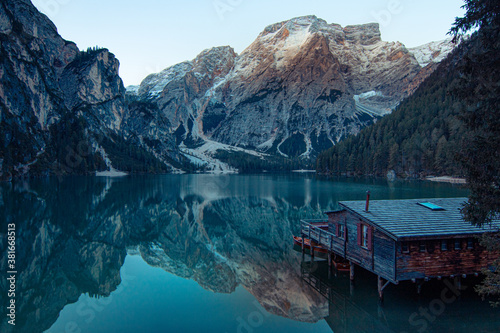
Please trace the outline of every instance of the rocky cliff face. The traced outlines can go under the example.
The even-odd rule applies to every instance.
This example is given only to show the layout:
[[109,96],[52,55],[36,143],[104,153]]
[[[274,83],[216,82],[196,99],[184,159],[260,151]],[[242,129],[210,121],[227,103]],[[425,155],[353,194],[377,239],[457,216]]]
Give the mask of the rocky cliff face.
[[[336,143],[345,135],[356,133],[363,127],[374,122],[379,117],[390,112],[405,97],[412,93],[434,68],[430,65],[442,57],[425,58],[418,53],[418,58],[400,43],[381,41],[378,24],[342,27],[336,24],[330,24],[313,16],[306,16],[268,26],[247,49],[237,56],[227,47],[204,51],[194,61],[182,63],[150,76],[143,81],[135,98],[156,105],[169,120],[177,136],[177,141],[195,150],[197,146],[192,144],[214,141],[232,146],[275,155],[313,157],[320,151]],[[206,66],[196,69],[194,63],[212,63],[212,68]],[[443,44],[431,46],[437,51]],[[442,55],[446,55],[449,50],[443,47]]]
[[217,96],[227,107],[227,116],[221,123],[214,136],[222,142],[280,152],[287,155],[308,155],[313,151],[317,152],[331,145],[347,134],[356,133],[360,128],[372,122],[383,111],[372,107],[369,111],[357,108],[354,96],[373,91],[380,93],[379,98],[395,103],[404,96],[400,86],[418,72],[419,68],[402,45],[382,42],[376,24],[343,28],[337,25],[330,25],[314,17],[304,17],[273,25],[265,29],[253,44],[242,53],[237,64]]
[[450,38],[440,41],[432,42],[416,47],[407,49],[415,56],[421,67],[425,67],[430,64],[434,63],[438,63],[445,59],[448,55],[457,45],[452,42],[452,38]]
[[[79,52],[77,57],[72,62],[65,66],[59,78],[59,84],[63,94],[66,107],[71,111],[79,113],[87,117],[92,124],[92,129],[97,130],[101,127],[103,127],[117,133],[121,126],[125,111],[125,90],[122,82],[118,75],[119,63],[115,56],[107,50],[103,49],[101,50],[91,51],[83,54]],[[82,110],[82,105],[88,106],[88,110]],[[89,114],[95,117],[90,120]]]
[[[200,119],[208,101],[205,95],[209,90],[217,86],[233,67],[236,56],[233,49],[227,46],[214,48],[204,51],[194,60],[181,63],[156,74],[152,74],[145,78],[139,87],[134,91],[128,91],[129,109],[123,129],[128,137],[137,137],[140,145],[163,159],[181,160],[180,156],[175,154],[175,149],[170,143],[175,141],[178,146],[183,142],[190,145],[202,142],[204,137],[203,125],[210,129],[210,121],[203,123]],[[200,159],[200,165],[207,162]]]
[[[123,84],[118,74],[119,61],[106,49],[90,49],[86,52],[81,52],[74,43],[64,40],[58,33],[56,28],[48,18],[36,10],[29,0],[0,1],[0,117],[0,179],[9,179],[14,176],[32,175],[85,173],[110,168],[121,159],[122,152],[129,144],[121,134],[127,109]],[[168,144],[168,138],[164,138],[164,144]]]
[[276,156],[309,160],[347,135],[355,133],[393,109],[403,98],[411,94],[435,68],[435,63],[444,57],[452,47],[449,42],[435,43],[410,51],[400,43],[382,42],[377,24],[344,27],[326,22],[313,16],[300,17],[268,26],[247,49],[238,55],[228,46],[214,48],[204,51],[193,60],[184,62],[147,77],[141,84],[126,93],[118,73],[119,61],[106,49],[90,49],[82,53],[74,43],[64,40],[57,32],[56,27],[27,0],[13,0],[0,2],[0,108],[0,179],[31,175],[64,174],[87,174],[94,171],[119,169],[132,172],[162,172],[192,169],[198,167],[221,171],[235,171],[233,167],[223,161],[252,158],[254,163],[271,160]]
[[[63,67],[73,60],[78,51],[74,44],[68,43],[58,36],[56,28],[47,20],[27,1],[1,1],[0,6],[0,25],[1,51],[0,80],[1,126],[2,162],[0,172],[4,174],[16,173],[18,164],[31,164],[36,160],[38,153],[45,149],[48,138],[46,131],[48,127],[60,119],[64,104],[58,84],[58,75]],[[26,15],[16,15],[23,11]],[[7,150],[13,151],[7,156]],[[11,156],[16,153],[21,156]]]

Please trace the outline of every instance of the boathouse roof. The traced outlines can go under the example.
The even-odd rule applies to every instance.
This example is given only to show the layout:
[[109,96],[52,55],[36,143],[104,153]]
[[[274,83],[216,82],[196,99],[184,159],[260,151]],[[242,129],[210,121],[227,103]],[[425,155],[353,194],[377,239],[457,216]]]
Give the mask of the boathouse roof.
[[369,203],[369,209],[367,213],[365,210],[366,201],[345,201],[339,202],[340,206],[360,216],[365,220],[381,229],[394,239],[415,238],[461,235],[470,235],[483,233],[487,231],[497,231],[500,227],[500,220],[496,219],[492,223],[481,228],[473,225],[463,220],[460,210],[468,198],[433,198],[431,199],[389,200],[371,200]]

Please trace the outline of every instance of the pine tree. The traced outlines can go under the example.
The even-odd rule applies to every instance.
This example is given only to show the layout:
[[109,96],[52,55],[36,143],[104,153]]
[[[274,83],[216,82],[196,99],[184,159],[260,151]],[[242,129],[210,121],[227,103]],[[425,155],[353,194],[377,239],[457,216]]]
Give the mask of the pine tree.
[[[468,186],[471,191],[468,201],[462,211],[465,219],[476,225],[483,225],[489,223],[492,219],[500,218],[500,112],[499,108],[500,98],[500,2],[496,0],[466,0],[464,6],[466,13],[464,17],[457,18],[450,32],[456,40],[475,28],[479,28],[475,42],[469,42],[472,51],[462,62],[460,70],[462,77],[458,80],[453,92],[455,96],[464,101],[466,106],[463,111],[462,118],[469,133],[467,143],[461,155],[461,160],[466,173]],[[500,259],[497,259],[492,268],[485,271],[486,279],[477,289],[482,295],[500,295]],[[482,244],[492,251],[500,249],[500,231],[495,234],[485,234]]]

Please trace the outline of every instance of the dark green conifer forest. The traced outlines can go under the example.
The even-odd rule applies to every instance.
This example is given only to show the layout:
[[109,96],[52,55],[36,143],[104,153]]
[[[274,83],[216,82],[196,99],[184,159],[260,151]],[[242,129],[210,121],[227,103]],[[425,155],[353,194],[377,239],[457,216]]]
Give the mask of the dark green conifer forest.
[[[412,96],[401,102],[395,111],[375,124],[362,130],[357,136],[350,136],[335,146],[321,153],[317,160],[317,171],[324,174],[358,174],[383,175],[391,169],[401,176],[456,175],[466,178],[470,195],[462,211],[465,220],[480,226],[487,225],[492,219],[500,219],[500,2],[496,0],[466,0],[463,7],[466,11],[464,17],[457,18],[450,31],[456,41],[463,41]],[[500,258],[484,271],[486,279],[475,289],[483,296],[500,296]],[[500,231],[483,234],[481,244],[491,251],[500,251]],[[500,305],[499,298],[493,305]],[[465,36],[469,33],[473,33],[469,39]]]
[[324,174],[351,174],[384,176],[389,170],[393,170],[399,175],[405,177],[411,176],[438,175],[462,175],[463,171],[456,161],[456,156],[463,142],[465,130],[459,116],[462,103],[450,94],[452,83],[458,78],[457,63],[466,50],[468,42],[465,42],[440,64],[438,68],[417,90],[413,95],[406,99],[389,115],[383,118],[373,125],[363,129],[358,135],[348,137],[335,146],[321,153],[317,160],[317,171]]

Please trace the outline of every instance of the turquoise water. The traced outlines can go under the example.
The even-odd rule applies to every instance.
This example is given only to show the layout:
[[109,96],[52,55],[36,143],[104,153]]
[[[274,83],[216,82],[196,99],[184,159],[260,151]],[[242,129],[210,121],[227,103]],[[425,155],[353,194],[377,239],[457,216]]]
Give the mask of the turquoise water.
[[[482,331],[493,332],[499,327],[498,312],[475,295],[470,280],[465,291],[444,309],[436,308],[444,283],[433,282],[424,287],[422,296],[417,297],[412,283],[387,287],[385,304],[378,305],[376,283],[372,274],[361,272],[355,286],[351,287],[345,275],[328,276],[324,263],[314,266],[314,277],[329,289],[327,295],[304,280],[305,272],[301,254],[293,250],[292,235],[298,234],[301,218],[322,218],[324,211],[336,209],[338,200],[364,200],[367,189],[371,191],[371,200],[467,196],[466,190],[455,185],[415,181],[390,182],[370,179],[322,179],[310,174],[265,175],[183,175],[139,176],[118,178],[80,177],[37,180],[0,185],[0,203],[3,229],[9,223],[16,223],[17,249],[16,331],[23,332],[366,332],[441,332],[455,322],[454,332]],[[14,331],[3,316],[0,331]],[[430,307],[433,312],[429,318],[422,317],[420,310]],[[6,292],[2,292],[2,307],[7,305]],[[0,248],[6,258],[4,240]],[[2,271],[6,271],[4,259],[0,264]],[[2,291],[8,286],[2,281]],[[463,321],[464,310],[468,317]]]
[[161,269],[149,266],[138,256],[128,256],[125,260],[122,270],[127,278],[109,298],[92,298],[87,295],[82,295],[77,303],[66,306],[57,322],[46,332],[64,332],[67,326],[77,332],[149,332],[246,332],[250,331],[275,332],[282,330],[294,332],[332,332],[324,321],[313,324],[304,323],[288,320],[279,316],[273,315],[266,311],[244,287],[238,286],[231,294],[217,293],[204,289],[194,281],[176,276]]

